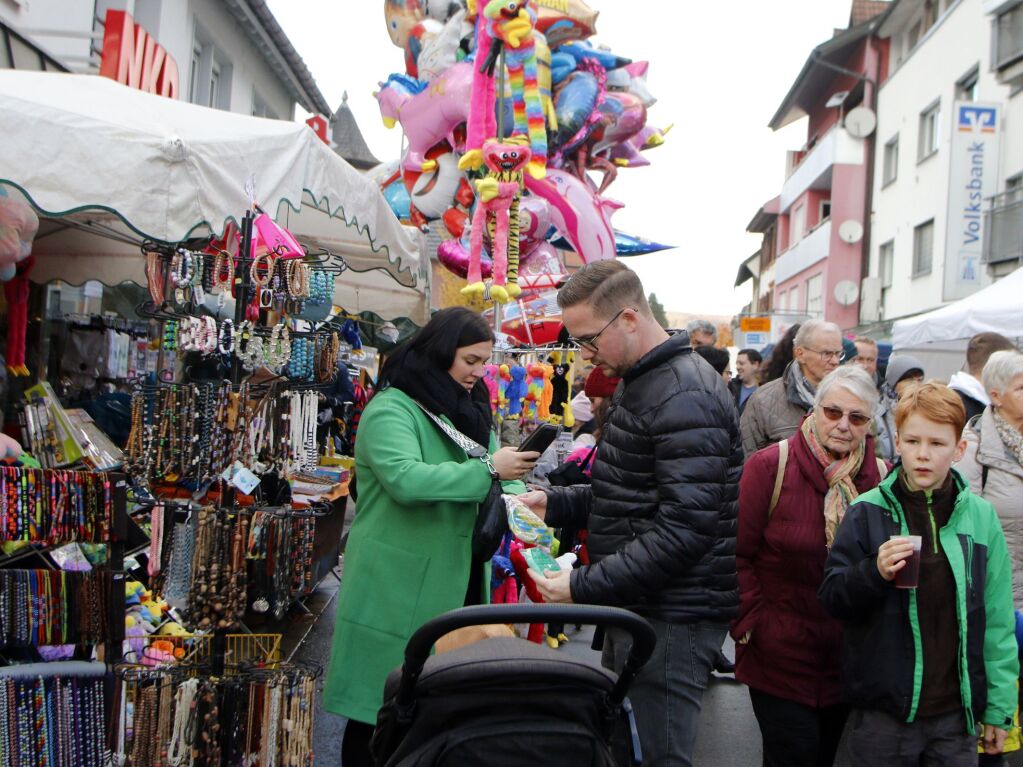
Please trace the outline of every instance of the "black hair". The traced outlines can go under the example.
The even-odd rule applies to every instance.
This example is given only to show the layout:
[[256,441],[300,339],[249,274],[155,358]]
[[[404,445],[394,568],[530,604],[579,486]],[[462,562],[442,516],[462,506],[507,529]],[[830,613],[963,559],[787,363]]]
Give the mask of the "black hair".
[[757,364],[764,362],[762,356],[758,350],[747,348],[749,349],[742,349],[736,354],[741,355],[746,355],[749,362]]
[[409,354],[413,353],[440,371],[448,371],[454,362],[457,349],[483,342],[495,342],[493,330],[482,316],[464,307],[449,307],[436,312],[425,326],[391,353],[381,369],[379,385],[383,388],[391,383],[395,373],[403,367]]
[[694,352],[702,356],[714,369],[719,374],[723,374],[729,365],[730,359],[730,355],[726,350],[711,346],[706,345],[695,348]]
[[786,368],[794,358],[794,339],[801,325],[796,323],[788,330],[774,348],[765,366],[761,369],[760,376],[761,385],[782,377]]

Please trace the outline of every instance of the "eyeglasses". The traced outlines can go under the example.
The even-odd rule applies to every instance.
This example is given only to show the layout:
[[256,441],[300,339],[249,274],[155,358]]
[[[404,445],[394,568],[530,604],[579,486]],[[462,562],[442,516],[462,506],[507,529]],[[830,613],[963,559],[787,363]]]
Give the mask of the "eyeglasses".
[[819,409],[829,421],[837,422],[841,420],[843,416],[847,416],[850,424],[857,426],[861,426],[865,425],[871,421],[872,417],[856,411],[844,411],[839,408],[828,406],[820,406]]
[[[569,342],[594,353],[598,353],[599,349],[596,344],[597,339],[612,325],[616,322],[625,310],[630,307],[625,307],[618,311],[610,321],[599,331],[595,334],[578,338],[570,335],[568,339]],[[633,311],[638,311],[634,308]]]
[[833,359],[840,362],[844,360],[845,355],[843,350],[838,350],[834,351],[830,350],[819,350],[809,349],[807,346],[806,350],[819,355],[820,359],[825,362]]

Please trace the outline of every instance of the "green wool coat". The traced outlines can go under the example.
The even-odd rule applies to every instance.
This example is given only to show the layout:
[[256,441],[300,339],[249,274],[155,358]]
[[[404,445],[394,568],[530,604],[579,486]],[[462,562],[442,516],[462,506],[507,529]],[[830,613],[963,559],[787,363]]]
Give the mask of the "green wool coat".
[[[324,687],[324,708],[360,722],[375,723],[387,675],[402,663],[406,641],[420,625],[439,614],[463,606],[471,563],[471,539],[479,504],[487,495],[492,481],[485,463],[469,457],[425,415],[414,401],[398,389],[387,389],[374,396],[361,418],[356,449],[357,509],[347,544],[330,661]],[[489,601],[489,565],[483,577],[483,601]],[[523,483],[504,483],[507,493],[524,492]]]

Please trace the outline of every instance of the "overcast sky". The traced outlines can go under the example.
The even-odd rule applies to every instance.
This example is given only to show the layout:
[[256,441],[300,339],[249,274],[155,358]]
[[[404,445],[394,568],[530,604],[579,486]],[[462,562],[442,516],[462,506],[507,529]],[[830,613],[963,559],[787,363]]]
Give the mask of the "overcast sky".
[[[650,61],[649,88],[660,101],[650,109],[648,123],[661,127],[675,124],[664,146],[648,152],[650,167],[622,170],[607,194],[626,204],[611,220],[618,230],[679,246],[674,250],[628,260],[668,310],[712,314],[733,314],[749,301],[750,291],[732,289],[738,265],[759,247],[759,236],[747,234],[744,229],[761,204],[779,193],[783,181],[784,149],[799,148],[805,140],[805,119],[775,134],[766,126],[814,46],[832,37],[834,27],[846,27],[852,0],[736,0],[729,2],[589,0],[590,7],[600,11],[595,40],[621,56]],[[395,159],[400,151],[401,131],[384,129],[372,91],[389,73],[403,70],[403,53],[392,45],[385,29],[383,0],[268,0],[272,11],[309,67],[327,101],[336,108],[344,92],[372,151],[381,160]]]

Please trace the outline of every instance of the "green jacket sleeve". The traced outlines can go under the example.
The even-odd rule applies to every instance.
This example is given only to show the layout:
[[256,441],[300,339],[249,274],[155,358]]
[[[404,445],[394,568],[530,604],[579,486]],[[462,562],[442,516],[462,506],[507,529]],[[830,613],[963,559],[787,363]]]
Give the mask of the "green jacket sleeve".
[[363,462],[369,466],[389,495],[398,503],[405,505],[446,501],[465,502],[481,502],[486,496],[491,486],[491,477],[487,466],[480,460],[449,461],[435,464],[426,462],[423,455],[421,439],[414,416],[404,408],[395,406],[367,410],[360,424],[358,446]]
[[987,571],[984,597],[986,617],[984,658],[988,689],[987,706],[982,716],[982,722],[1007,730],[1011,726],[1017,705],[1017,682],[1019,675],[1018,647],[1015,635],[1015,615],[1012,592],[1012,577],[1010,560],[1004,535],[993,508],[985,502],[980,501],[989,515],[988,524],[989,533]]

